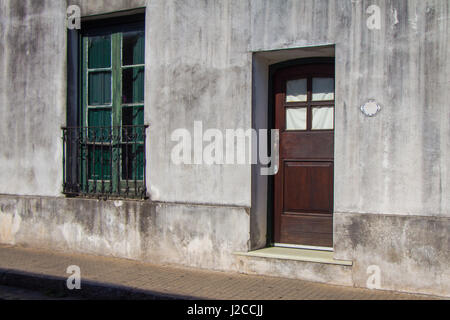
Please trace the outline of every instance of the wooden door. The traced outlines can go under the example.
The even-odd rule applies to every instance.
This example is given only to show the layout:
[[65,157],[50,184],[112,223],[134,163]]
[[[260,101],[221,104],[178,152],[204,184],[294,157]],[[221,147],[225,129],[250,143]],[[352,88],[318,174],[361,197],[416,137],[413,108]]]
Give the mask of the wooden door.
[[333,180],[334,158],[334,64],[309,64],[281,69],[274,74],[275,114],[275,128],[280,130],[280,168],[274,179],[274,238],[276,244],[284,244],[329,247],[333,247]]

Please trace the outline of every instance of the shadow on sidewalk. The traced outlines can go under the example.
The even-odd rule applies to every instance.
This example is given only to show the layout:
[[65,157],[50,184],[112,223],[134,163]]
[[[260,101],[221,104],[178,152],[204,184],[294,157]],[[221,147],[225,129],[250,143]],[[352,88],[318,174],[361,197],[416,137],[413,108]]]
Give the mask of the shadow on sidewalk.
[[67,285],[67,278],[48,275],[31,273],[12,269],[4,269],[0,268],[0,285],[21,288],[40,292],[48,296],[58,298],[72,298],[77,299],[81,298],[93,300],[201,300],[205,298],[189,296],[185,296],[141,289],[115,284],[86,280],[81,280],[81,289],[68,290]]

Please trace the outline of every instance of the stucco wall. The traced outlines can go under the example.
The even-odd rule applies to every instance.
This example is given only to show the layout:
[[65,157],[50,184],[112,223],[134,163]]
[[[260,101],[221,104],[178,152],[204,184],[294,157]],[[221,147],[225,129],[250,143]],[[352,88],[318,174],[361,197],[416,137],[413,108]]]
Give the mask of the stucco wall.
[[170,159],[170,152],[175,143],[170,140],[171,133],[177,128],[186,128],[193,132],[194,121],[203,121],[203,130],[214,128],[224,131],[226,129],[251,128],[251,55],[248,51],[249,39],[249,2],[240,0],[226,1],[190,1],[150,1],[147,10],[147,37],[149,41],[146,55],[149,66],[146,79],[148,88],[146,116],[150,124],[150,144],[148,150],[149,162],[148,179],[151,185],[151,198],[155,200],[247,206],[251,206],[251,167],[247,165],[174,165]]
[[62,182],[62,144],[60,127],[65,123],[66,79],[65,73],[66,41],[65,16],[66,4],[62,1],[3,1],[0,5],[0,76],[0,194],[50,195],[55,196],[60,194]]
[[[231,215],[224,226],[232,230],[236,224],[243,228],[238,240],[231,247],[244,250],[251,230],[251,247],[264,245],[264,210],[252,211],[252,228],[243,217],[252,203],[252,184],[267,180],[252,178],[251,166],[173,165],[170,159],[171,149],[176,144],[169,139],[176,128],[192,129],[195,120],[202,120],[204,128],[231,129],[252,127],[252,119],[265,119],[265,115],[255,115],[255,101],[265,99],[254,95],[264,86],[265,75],[255,73],[254,54],[269,58],[266,51],[335,44],[336,70],[335,210],[335,256],[355,260],[355,283],[363,285],[364,268],[373,257],[393,275],[404,274],[401,280],[385,287],[397,290],[432,290],[426,286],[434,286],[439,293],[448,290],[448,278],[443,278],[439,270],[448,265],[448,253],[437,253],[441,243],[449,240],[427,233],[418,238],[408,225],[432,225],[446,233],[450,216],[450,187],[449,158],[450,154],[449,61],[449,2],[439,0],[366,0],[291,0],[277,1],[255,0],[204,1],[192,0],[77,1],[41,0],[0,0],[0,125],[0,194],[61,197],[62,171],[61,128],[65,123],[66,81],[66,40],[65,13],[67,4],[79,4],[83,15],[92,15],[146,6],[146,61],[145,122],[150,124],[147,153],[148,188],[152,200],[175,203],[169,209],[155,212],[159,220],[169,211],[174,221],[153,222],[150,228],[169,227],[175,223],[188,226],[190,222],[184,215],[190,210],[188,204],[208,204],[201,214],[205,225],[223,223],[221,215]],[[389,226],[384,217],[396,222],[397,228],[389,228],[389,241],[403,243],[395,251],[395,264],[389,264],[389,256],[381,246],[375,246],[376,233],[365,234],[366,226]],[[67,245],[76,250],[99,252],[108,251],[112,254],[140,258],[143,251],[134,252],[98,244],[113,240],[104,232],[98,242],[78,243],[74,235]],[[164,242],[175,244],[184,234],[186,247],[200,240],[197,228],[157,233]],[[369,15],[364,11],[373,3],[381,8],[381,30],[369,30],[365,24]],[[16,238],[26,234],[39,237],[29,223],[16,224],[13,220],[3,220],[3,232],[10,232],[20,225]],[[383,108],[374,118],[365,117],[358,108],[369,99],[375,99]],[[196,259],[196,251],[174,250],[174,261]],[[216,258],[203,264],[208,267],[229,266],[228,258]],[[415,263],[428,251],[436,252],[428,264]],[[99,207],[106,220],[113,204],[108,202]],[[32,222],[46,221],[46,211],[38,210]],[[416,283],[416,275],[425,275],[428,269],[427,284]],[[50,232],[46,244],[62,237]],[[258,202],[264,209],[264,199],[253,199],[253,208]],[[206,244],[214,231],[205,231]],[[201,262],[210,251],[200,251]],[[367,225],[354,223],[371,218]],[[10,219],[2,209],[1,219]],[[72,217],[69,209],[60,212]],[[415,272],[404,273],[411,265]],[[270,63],[270,59],[263,62],[264,68]]]
[[65,0],[67,6],[72,5],[76,5],[80,7],[82,16],[86,16],[97,15],[114,12],[127,10],[145,7],[149,1],[145,0]]
[[374,266],[379,268],[380,289],[401,291],[450,296],[450,244],[450,218],[416,216],[365,214],[348,213],[335,216],[335,231],[334,236],[336,257],[340,259],[350,259],[354,261],[352,272],[354,285],[358,287],[366,287],[369,276],[374,273],[368,268]]
[[[450,109],[446,105],[450,90],[448,77],[450,52],[448,45],[449,23],[449,3],[444,1],[252,1],[251,50],[270,57],[274,50],[335,44],[336,65],[335,164],[335,188],[334,249],[336,258],[354,260],[353,284],[364,287],[368,278],[367,267],[377,265],[381,272],[381,288],[386,289],[449,295],[450,278],[447,270],[450,262],[450,255],[447,249],[449,239],[450,193],[449,157],[450,145]],[[369,15],[364,11],[372,4],[378,5],[381,13],[381,30],[369,30],[366,25]],[[372,118],[364,116],[358,107],[370,99],[375,99],[382,107],[381,112]],[[258,219],[254,218],[253,229],[258,227]]]
[[[271,1],[257,0],[252,2],[251,50],[260,51],[318,45],[335,44],[336,48],[335,212],[405,214],[450,216],[450,176],[448,166],[450,151],[450,109],[447,105],[449,94],[450,51],[448,46],[449,26],[449,3],[445,1],[383,1]],[[373,3],[381,8],[381,30],[369,30],[366,25],[369,15],[364,11]],[[383,108],[375,118],[366,118],[358,108],[369,99],[375,99]]]
[[[146,122],[151,124],[148,153],[148,175],[152,199],[164,201],[228,204],[251,206],[250,166],[173,166],[170,160],[170,151],[174,144],[169,138],[173,130],[181,127],[192,129],[194,120],[202,120],[205,128],[251,128],[251,51],[258,51],[336,43],[336,183],[335,211],[340,212],[407,214],[448,216],[450,198],[448,164],[450,127],[449,122],[450,110],[446,104],[449,97],[448,5],[446,1],[230,1],[103,1],[72,1],[80,6],[85,16],[147,5],[147,27]],[[3,70],[0,89],[2,124],[0,165],[0,194],[60,195],[61,186],[61,154],[60,127],[65,121],[65,4],[60,1],[4,1],[0,3],[1,29],[0,63]],[[369,30],[366,26],[365,8],[374,3],[381,7],[381,30]],[[365,118],[357,107],[372,97],[382,105],[382,112],[374,118]]]

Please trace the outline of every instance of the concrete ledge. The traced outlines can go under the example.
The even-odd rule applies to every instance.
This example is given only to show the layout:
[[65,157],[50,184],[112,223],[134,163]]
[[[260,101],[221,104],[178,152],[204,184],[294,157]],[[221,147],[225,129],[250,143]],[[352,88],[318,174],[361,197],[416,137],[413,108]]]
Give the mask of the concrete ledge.
[[347,266],[352,266],[352,261],[346,260],[337,260],[333,258],[334,253],[325,251],[311,250],[289,248],[275,247],[271,247],[248,252],[234,252],[235,255],[255,257],[268,258],[309,262],[319,263],[340,265]]
[[322,263],[317,260],[323,261],[326,259],[316,259],[297,256],[296,258],[288,255],[265,254],[252,252],[253,253],[238,253],[234,254],[236,260],[236,264],[240,273],[258,275],[262,275],[301,280],[347,286],[353,286],[352,273],[352,266],[339,264],[330,263],[331,259],[326,261],[329,263]]

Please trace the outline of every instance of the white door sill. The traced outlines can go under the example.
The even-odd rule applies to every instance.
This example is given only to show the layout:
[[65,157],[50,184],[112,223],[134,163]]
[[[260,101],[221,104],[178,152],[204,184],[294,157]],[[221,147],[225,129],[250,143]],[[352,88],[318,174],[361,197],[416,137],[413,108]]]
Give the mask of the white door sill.
[[278,247],[270,247],[266,248],[248,252],[237,252],[233,254],[242,256],[255,257],[273,259],[294,260],[298,261],[319,263],[340,265],[345,266],[352,266],[352,261],[346,260],[338,260],[333,258],[333,252],[329,251],[325,251],[305,249],[294,248]]

